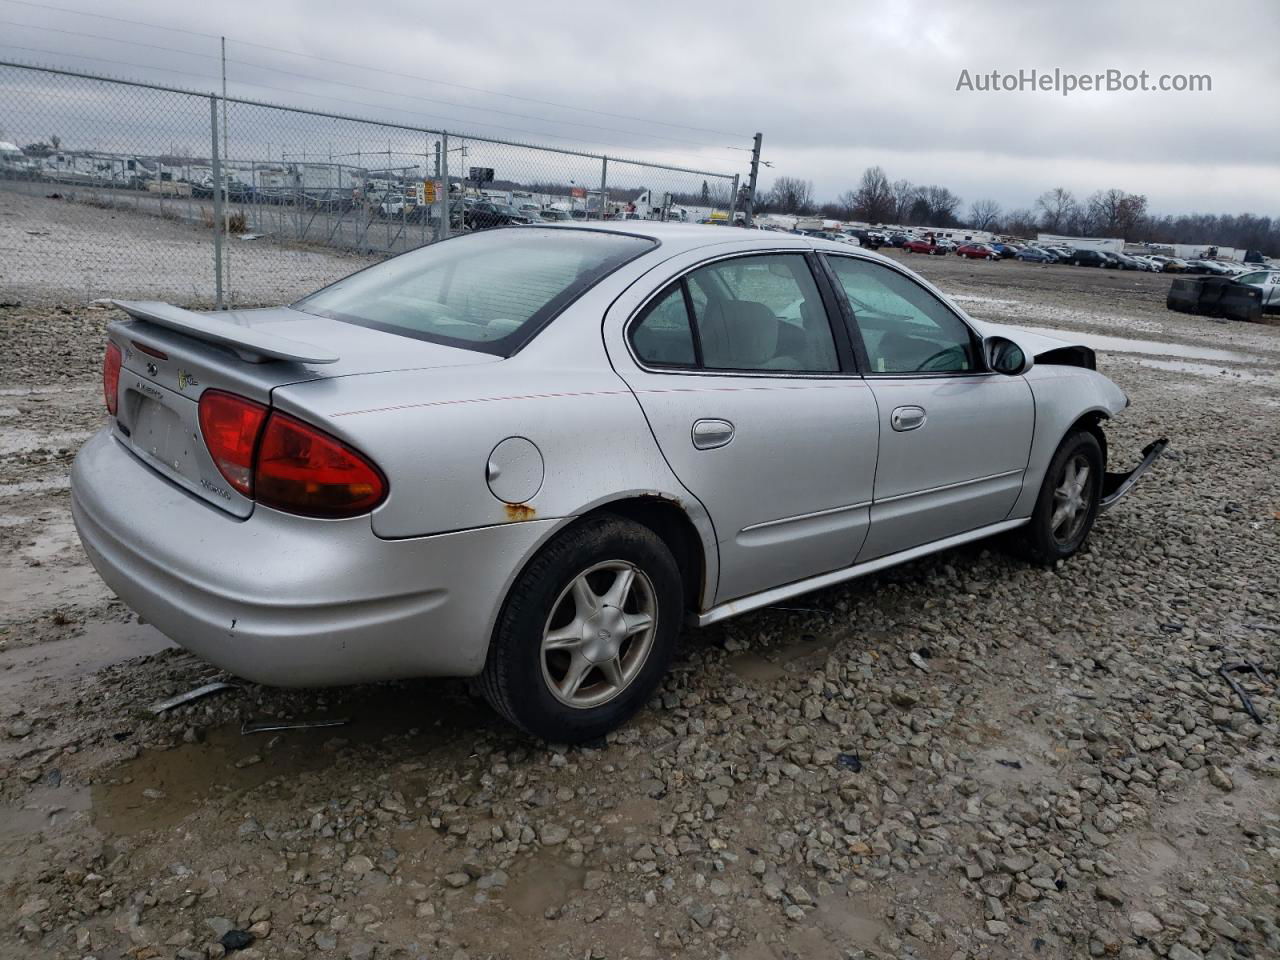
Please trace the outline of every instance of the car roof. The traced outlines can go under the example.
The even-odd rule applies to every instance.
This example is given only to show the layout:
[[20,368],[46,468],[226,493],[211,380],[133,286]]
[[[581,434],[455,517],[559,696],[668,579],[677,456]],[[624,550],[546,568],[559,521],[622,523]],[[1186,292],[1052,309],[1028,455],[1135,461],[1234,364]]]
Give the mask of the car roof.
[[896,262],[867,248],[855,247],[847,243],[806,235],[738,228],[719,224],[699,224],[638,220],[622,221],[590,221],[586,224],[556,225],[550,228],[564,230],[588,230],[641,236],[657,240],[666,256],[729,243],[755,244],[762,248],[794,247],[798,250],[824,250],[846,254],[855,251],[868,258],[891,263]]

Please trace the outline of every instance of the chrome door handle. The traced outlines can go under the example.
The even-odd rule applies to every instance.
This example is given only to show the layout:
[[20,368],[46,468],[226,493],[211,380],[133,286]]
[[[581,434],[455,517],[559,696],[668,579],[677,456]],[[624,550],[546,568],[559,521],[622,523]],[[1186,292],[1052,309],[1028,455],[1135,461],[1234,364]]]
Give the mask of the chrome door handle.
[[891,414],[891,425],[894,431],[904,432],[917,429],[925,424],[927,417],[925,409],[919,406],[909,405],[895,408]]
[[734,438],[735,428],[733,424],[725,420],[719,419],[700,419],[694,422],[692,429],[692,443],[695,448],[703,450],[713,449],[725,446]]

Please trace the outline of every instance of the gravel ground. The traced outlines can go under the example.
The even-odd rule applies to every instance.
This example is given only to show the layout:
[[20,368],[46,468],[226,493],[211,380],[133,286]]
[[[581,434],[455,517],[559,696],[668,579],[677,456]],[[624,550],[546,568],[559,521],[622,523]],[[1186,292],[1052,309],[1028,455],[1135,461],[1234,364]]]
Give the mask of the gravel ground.
[[[50,196],[31,196],[0,185],[0,301],[48,306],[87,303],[101,297],[168,300],[189,305],[213,306],[215,278],[210,229],[179,220],[139,213],[125,206],[74,201],[75,189],[49,185]],[[289,302],[379,259],[324,249],[293,247],[268,241],[233,238],[226,245],[231,287],[225,291],[228,304],[244,306]]]
[[[1100,364],[1134,400],[1109,430],[1113,460],[1128,463],[1151,437],[1169,435],[1172,449],[1123,505],[1099,522],[1086,552],[1053,570],[1033,569],[989,543],[971,546],[686,635],[674,671],[653,703],[627,728],[588,749],[549,746],[518,737],[455,682],[425,681],[318,691],[280,691],[244,684],[155,717],[145,707],[221,674],[169,644],[113,600],[88,567],[69,523],[65,475],[74,449],[101,421],[97,370],[106,309],[0,308],[8,348],[0,357],[0,556],[5,586],[0,623],[0,956],[26,958],[346,958],[893,958],[1264,957],[1280,955],[1280,751],[1275,683],[1280,633],[1280,331],[1168,314],[1158,276],[917,257],[909,260],[981,317],[1138,340],[1109,345]],[[1258,663],[1266,682],[1241,677],[1265,722],[1255,724],[1216,670],[1239,657]],[[326,729],[241,735],[245,719],[307,717],[351,722]]]

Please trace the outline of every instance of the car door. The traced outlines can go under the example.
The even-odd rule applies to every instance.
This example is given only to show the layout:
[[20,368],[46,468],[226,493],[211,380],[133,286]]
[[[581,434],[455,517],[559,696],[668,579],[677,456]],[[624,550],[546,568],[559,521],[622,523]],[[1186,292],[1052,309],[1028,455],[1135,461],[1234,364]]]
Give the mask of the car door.
[[875,470],[878,425],[874,398],[856,369],[848,335],[827,282],[816,277],[814,255],[792,248],[774,252],[721,256],[708,262],[706,251],[683,255],[663,265],[639,292],[615,303],[606,322],[606,342],[616,369],[637,396],[663,454],[681,483],[703,504],[715,528],[719,554],[718,603],[847,566],[853,562],[867,530]]
[[873,559],[1005,520],[1020,494],[1030,452],[1034,421],[1034,400],[1026,379],[988,372],[978,337],[961,317],[932,292],[900,270],[862,258],[828,255],[826,259],[852,321],[854,346],[877,404],[880,423],[878,457],[869,532],[857,560]]

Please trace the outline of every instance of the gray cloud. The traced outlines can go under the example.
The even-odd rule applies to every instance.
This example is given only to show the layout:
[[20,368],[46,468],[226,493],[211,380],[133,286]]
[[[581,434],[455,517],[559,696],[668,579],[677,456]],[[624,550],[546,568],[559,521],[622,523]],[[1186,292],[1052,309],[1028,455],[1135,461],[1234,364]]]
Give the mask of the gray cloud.
[[[232,92],[312,107],[564,145],[572,144],[733,172],[745,172],[747,137],[763,130],[770,173],[810,177],[823,198],[853,186],[864,166],[878,162],[894,177],[947,184],[968,200],[989,196],[1009,207],[1030,205],[1040,191],[1061,184],[1083,194],[1112,185],[1147,194],[1155,211],[1216,210],[1278,214],[1280,127],[1269,104],[1280,70],[1270,39],[1280,33],[1280,5],[1264,0],[1235,0],[1192,9],[1165,2],[1114,4],[723,2],[603,5],[556,0],[533,4],[494,0],[482,6],[389,0],[367,5],[335,0],[269,4],[222,0],[214,8],[141,0],[82,6],[93,12],[209,34],[228,33]],[[0,56],[62,64],[208,90],[217,84],[216,40],[54,12],[0,0],[0,19],[150,43],[166,49],[138,47],[0,24]],[[1080,73],[1105,71],[1210,74],[1214,89],[1205,93],[957,93],[960,71],[1055,69]],[[575,111],[289,56],[237,42],[242,40],[538,100],[734,133],[737,137]],[[18,46],[56,51],[57,56],[24,52]]]

